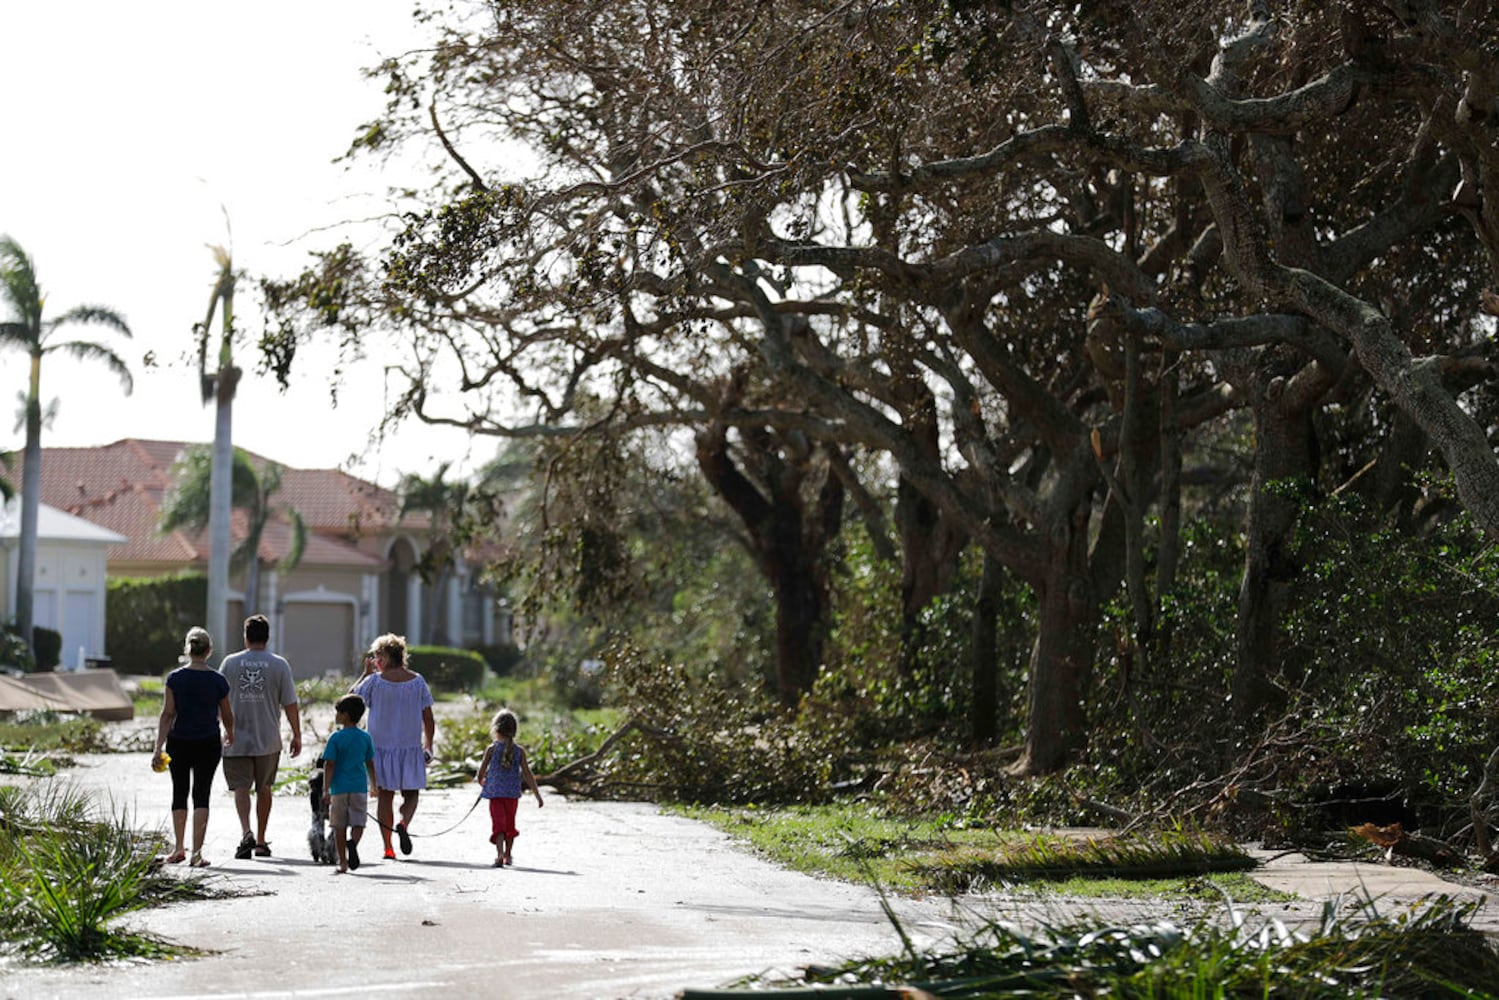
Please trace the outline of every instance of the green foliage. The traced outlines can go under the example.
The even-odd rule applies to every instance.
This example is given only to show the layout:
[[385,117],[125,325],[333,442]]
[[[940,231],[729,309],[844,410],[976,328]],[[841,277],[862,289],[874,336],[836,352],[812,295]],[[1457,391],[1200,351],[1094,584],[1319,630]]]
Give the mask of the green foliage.
[[[793,981],[756,979],[742,995],[799,998],[844,995],[892,996],[903,985],[955,1000],[1018,996],[1041,998],[1108,997],[1137,998],[1229,998],[1295,997],[1307,1000],[1374,1000],[1385,997],[1486,997],[1499,979],[1499,950],[1469,923],[1474,907],[1440,898],[1383,915],[1369,899],[1351,908],[1331,900],[1315,928],[1294,931],[1278,921],[1245,920],[1237,911],[1206,915],[1184,926],[1169,922],[1102,927],[1091,917],[1052,920],[1032,929],[1009,921],[988,921],[970,929],[948,949],[908,950],[898,957],[858,959],[810,969]],[[738,992],[684,990],[682,1000],[727,1000]],[[881,984],[879,993],[862,993],[859,984]]]
[[853,777],[856,762],[847,729],[802,725],[759,691],[675,663],[658,660],[623,642],[604,651],[605,682],[610,701],[645,728],[647,735],[633,741],[606,766],[611,781],[638,791],[643,789],[665,800],[686,802],[808,802],[824,800],[834,793],[836,785]]
[[473,651],[485,660],[492,674],[499,677],[508,676],[519,671],[525,662],[525,654],[516,643],[495,643],[476,647]]
[[36,666],[30,646],[23,641],[14,622],[10,622],[0,629],[0,665],[14,667],[29,673]]
[[[106,647],[110,652],[113,668],[123,674],[157,675],[176,666],[187,629],[206,620],[206,580],[202,574],[186,573],[171,576],[148,578],[111,578],[108,582],[106,601]],[[225,637],[213,637],[216,645],[227,645]]]
[[713,824],[776,862],[791,869],[910,892],[962,893],[988,890],[1003,882],[1009,891],[1049,893],[1065,882],[1069,896],[1111,895],[1116,898],[1196,898],[1209,886],[1234,885],[1233,899],[1272,896],[1266,889],[1227,874],[1253,868],[1253,862],[1235,847],[1200,832],[1170,829],[1123,838],[1076,838],[1062,833],[1042,834],[973,824],[951,813],[900,814],[867,802],[846,801],[827,805],[783,807],[681,807],[686,816]]
[[[1104,641],[1088,696],[1089,739],[1087,751],[1065,776],[1070,785],[1134,812],[1149,812],[1168,796],[1208,775],[1228,770],[1237,753],[1230,704],[1225,698],[1234,666],[1237,619],[1237,591],[1243,563],[1243,537],[1228,519],[1202,516],[1182,524],[1182,559],[1174,591],[1160,597],[1155,646],[1142,654],[1134,645],[1134,626],[1126,595],[1120,592],[1104,609]],[[1183,729],[1182,719],[1194,719],[1192,727]]]
[[1304,786],[1330,788],[1348,784],[1388,787],[1396,801],[1425,818],[1428,832],[1449,837],[1468,822],[1467,798],[1477,785],[1483,760],[1499,740],[1499,642],[1492,624],[1499,612],[1499,556],[1466,517],[1454,518],[1426,537],[1381,528],[1350,498],[1313,508],[1303,520],[1296,544],[1307,566],[1288,624],[1291,650],[1283,683],[1294,692],[1293,712],[1325,735],[1326,745],[1292,776]]
[[59,631],[40,626],[33,626],[33,643],[36,655],[37,669],[48,670],[56,668],[61,662],[63,637]]
[[[949,589],[921,611],[911,635],[902,636],[899,566],[878,561],[866,543],[852,543],[837,582],[834,625],[827,652],[828,663],[802,711],[824,720],[841,718],[861,732],[871,747],[939,734],[951,745],[968,743],[973,690],[973,620],[981,572],[981,557],[970,549]],[[1017,739],[1023,717],[1026,667],[1034,635],[1031,592],[1022,584],[1011,579],[1000,598],[997,679],[1000,701],[997,730],[1001,738]]]
[[496,711],[503,706],[515,712],[520,723],[519,742],[527,748],[533,774],[543,775],[593,752],[620,723],[618,712],[608,709],[580,710],[570,706],[564,693],[557,691],[546,678],[493,678],[479,691],[472,693],[472,711],[443,721],[441,755],[445,764],[461,772],[465,781],[476,776],[483,754],[492,741],[490,724]]
[[489,668],[485,659],[473,651],[441,646],[413,646],[408,649],[408,665],[410,669],[422,675],[434,691],[451,692],[474,691],[483,685]]
[[151,904],[195,893],[193,879],[186,882],[156,873],[155,838],[132,829],[127,814],[95,816],[93,799],[76,791],[0,788],[0,885],[0,904],[8,915],[0,929],[0,948],[47,960],[78,961],[117,957],[171,955],[175,949],[156,939],[114,927],[116,919]]
[[110,749],[106,738],[104,724],[86,715],[67,714],[46,710],[30,710],[15,713],[8,719],[0,720],[0,745],[7,749],[51,753],[61,751],[72,753],[106,752]]

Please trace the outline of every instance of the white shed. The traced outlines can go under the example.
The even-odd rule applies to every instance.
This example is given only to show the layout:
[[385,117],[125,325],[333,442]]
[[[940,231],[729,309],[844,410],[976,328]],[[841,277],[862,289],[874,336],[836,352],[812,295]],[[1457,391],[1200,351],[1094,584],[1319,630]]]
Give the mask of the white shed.
[[[61,632],[62,638],[61,667],[81,670],[88,658],[105,656],[106,556],[108,548],[126,543],[127,537],[45,504],[39,509],[37,559],[34,583],[34,624]],[[20,522],[19,498],[12,498],[0,510],[0,611],[6,620],[14,620],[16,605],[16,583]]]

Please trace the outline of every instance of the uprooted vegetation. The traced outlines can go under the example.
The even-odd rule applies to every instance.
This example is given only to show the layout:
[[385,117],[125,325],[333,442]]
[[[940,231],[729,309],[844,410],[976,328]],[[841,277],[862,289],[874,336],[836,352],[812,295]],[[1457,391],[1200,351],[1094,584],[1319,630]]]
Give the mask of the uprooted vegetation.
[[1439,900],[1383,911],[1367,898],[1350,907],[1329,902],[1318,925],[1302,930],[1248,920],[1232,909],[1183,924],[1168,921],[1101,927],[1093,920],[1057,918],[1030,929],[1005,921],[989,922],[968,932],[945,949],[916,949],[902,931],[905,953],[807,969],[795,980],[753,979],[737,989],[682,991],[681,1000],[724,1000],[767,996],[790,1000],[895,1000],[902,997],[939,997],[961,1000],[1007,997],[1246,998],[1291,996],[1315,1000],[1393,997],[1486,997],[1499,979],[1499,952],[1481,933],[1465,926],[1472,907]]
[[0,924],[0,951],[46,961],[90,961],[128,957],[168,957],[186,950],[154,937],[120,928],[118,919],[138,910],[173,900],[199,897],[210,893],[201,878],[172,876],[160,871],[160,836],[137,829],[128,814],[106,812],[94,798],[52,783],[24,788],[0,786],[0,904],[7,916]]

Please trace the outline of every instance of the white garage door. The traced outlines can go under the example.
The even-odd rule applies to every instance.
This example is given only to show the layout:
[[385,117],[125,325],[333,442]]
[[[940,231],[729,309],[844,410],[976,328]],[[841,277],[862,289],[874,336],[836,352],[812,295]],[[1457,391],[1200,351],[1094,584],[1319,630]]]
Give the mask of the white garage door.
[[350,603],[291,602],[286,605],[282,628],[284,633],[279,644],[273,640],[272,646],[288,659],[298,680],[329,675],[352,677],[355,665],[355,652],[353,648],[354,606]]

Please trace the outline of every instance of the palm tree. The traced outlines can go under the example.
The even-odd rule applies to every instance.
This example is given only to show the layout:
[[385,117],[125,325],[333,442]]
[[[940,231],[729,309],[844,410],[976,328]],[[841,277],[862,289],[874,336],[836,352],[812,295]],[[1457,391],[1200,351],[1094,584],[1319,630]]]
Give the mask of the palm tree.
[[[200,378],[203,402],[217,401],[208,519],[210,549],[207,576],[207,629],[220,642],[225,641],[230,553],[230,520],[232,505],[232,405],[241,371],[232,364],[233,300],[237,277],[234,271],[231,251],[223,246],[211,246],[218,269],[205,320],[197,329],[199,341]],[[222,303],[222,332],[215,372],[208,372],[208,348],[214,315]]]
[[14,317],[0,324],[0,345],[16,346],[26,350],[30,357],[29,383],[25,399],[26,434],[23,454],[21,524],[17,568],[16,623],[24,640],[31,646],[34,614],[34,580],[37,552],[37,533],[41,487],[41,435],[43,423],[40,382],[41,364],[44,355],[61,351],[80,359],[100,361],[118,375],[128,396],[134,385],[126,363],[108,347],[91,341],[53,341],[62,326],[91,324],[106,326],[129,338],[129,326],[117,311],[98,305],[79,306],[47,320],[43,316],[45,298],[38,283],[34,263],[14,239],[0,235],[0,300]]
[[467,500],[470,488],[467,483],[449,481],[445,479],[452,463],[442,462],[430,480],[414,473],[403,476],[397,490],[401,499],[400,516],[415,511],[426,511],[432,515],[431,541],[423,555],[418,568],[423,578],[433,589],[433,605],[426,629],[428,640],[438,644],[453,642],[456,638],[448,634],[446,624],[446,602],[448,583],[455,566],[457,553],[454,537],[455,517]]
[[[259,610],[260,568],[259,550],[265,527],[273,516],[284,515],[291,523],[292,537],[288,552],[276,563],[281,572],[290,572],[297,566],[305,548],[307,532],[303,518],[295,508],[277,508],[272,501],[282,484],[282,466],[269,462],[258,472],[246,453],[237,447],[233,452],[231,483],[231,507],[245,511],[247,524],[245,536],[227,558],[231,572],[245,572],[245,612],[248,616]],[[172,467],[174,487],[165,499],[159,520],[159,531],[166,532],[182,528],[201,532],[211,522],[213,448],[197,445],[186,450]]]

